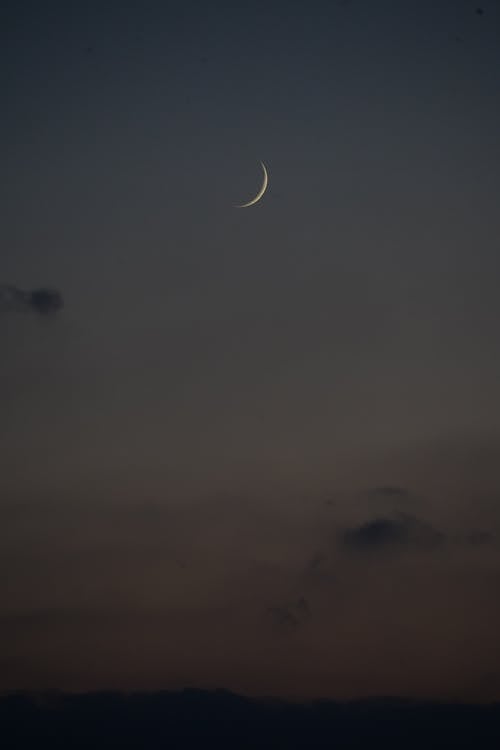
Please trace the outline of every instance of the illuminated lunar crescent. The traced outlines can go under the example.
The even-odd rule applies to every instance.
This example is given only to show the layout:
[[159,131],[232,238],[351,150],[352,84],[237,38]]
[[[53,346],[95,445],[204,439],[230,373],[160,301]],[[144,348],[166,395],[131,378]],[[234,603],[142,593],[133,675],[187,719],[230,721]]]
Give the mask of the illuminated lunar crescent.
[[263,183],[258,193],[253,199],[246,203],[237,205],[236,207],[241,208],[252,206],[260,200],[264,194],[267,188],[268,184],[268,174],[265,166],[263,162],[260,162],[264,173]]

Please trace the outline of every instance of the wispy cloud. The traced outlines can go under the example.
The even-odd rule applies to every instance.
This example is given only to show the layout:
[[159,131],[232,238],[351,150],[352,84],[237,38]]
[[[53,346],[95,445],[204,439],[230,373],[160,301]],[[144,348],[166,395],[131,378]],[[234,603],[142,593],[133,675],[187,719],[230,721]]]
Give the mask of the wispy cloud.
[[377,517],[361,524],[344,530],[341,535],[341,540],[344,546],[356,552],[374,552],[400,549],[409,547],[413,548],[428,549],[438,546],[445,540],[446,535],[428,523],[406,514],[398,514],[391,517]]
[[0,285],[0,312],[34,312],[41,315],[47,315],[55,313],[63,308],[64,304],[62,295],[59,291],[51,288],[39,288],[32,290],[25,291],[11,285]]
[[310,618],[311,612],[308,600],[302,596],[296,601],[290,604],[269,607],[267,611],[271,618],[275,627],[286,632],[294,630]]

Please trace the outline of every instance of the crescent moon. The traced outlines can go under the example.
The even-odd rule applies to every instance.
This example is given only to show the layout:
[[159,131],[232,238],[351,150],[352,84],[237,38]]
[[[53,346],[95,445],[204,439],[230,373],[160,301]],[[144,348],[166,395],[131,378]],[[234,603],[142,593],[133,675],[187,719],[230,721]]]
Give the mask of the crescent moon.
[[261,160],[261,164],[264,174],[262,186],[257,194],[253,199],[246,203],[237,205],[236,207],[241,208],[248,207],[253,205],[259,201],[263,196],[267,188],[268,184],[268,174],[265,165]]

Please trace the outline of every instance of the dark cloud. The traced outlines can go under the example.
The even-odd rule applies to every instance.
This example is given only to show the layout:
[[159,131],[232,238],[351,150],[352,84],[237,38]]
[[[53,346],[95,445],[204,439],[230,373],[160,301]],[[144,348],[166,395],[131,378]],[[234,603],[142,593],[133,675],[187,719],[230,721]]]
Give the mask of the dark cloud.
[[412,516],[404,514],[399,514],[392,517],[379,517],[366,522],[358,526],[346,529],[342,535],[342,541],[345,546],[355,551],[369,551],[390,550],[407,547],[422,548],[433,548],[444,541],[445,535],[429,524]]
[[299,619],[293,611],[289,607],[283,606],[273,607],[268,608],[268,613],[271,617],[274,624],[280,628],[288,630],[293,629],[298,626],[300,622]]
[[321,553],[316,553],[308,563],[306,567],[307,572],[315,572],[323,566],[327,559],[325,555]]
[[309,604],[305,597],[300,597],[297,601],[291,604],[276,606],[268,608],[268,614],[270,615],[275,626],[282,630],[290,631],[295,629],[310,618],[311,613]]
[[308,602],[304,597],[300,597],[295,606],[297,611],[302,618],[308,618],[310,615],[310,608]]
[[60,310],[63,306],[63,300],[61,295],[57,290],[42,288],[34,290],[29,293],[29,303],[31,307],[41,314],[49,314]]
[[25,291],[11,285],[0,285],[0,312],[19,312],[32,311],[42,315],[48,315],[59,311],[64,305],[62,296],[60,292],[51,288],[39,288],[29,291]]

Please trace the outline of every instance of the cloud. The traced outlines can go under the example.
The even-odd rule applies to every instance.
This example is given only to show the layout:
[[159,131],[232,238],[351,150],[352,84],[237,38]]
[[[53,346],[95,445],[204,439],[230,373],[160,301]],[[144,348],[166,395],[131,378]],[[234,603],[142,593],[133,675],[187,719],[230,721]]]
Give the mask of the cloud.
[[57,290],[43,288],[34,290],[29,293],[29,305],[40,314],[49,314],[60,310],[63,306],[63,302],[62,295]]
[[357,552],[373,552],[399,549],[404,548],[419,548],[423,549],[434,548],[444,541],[445,535],[426,522],[406,514],[398,514],[392,517],[378,517],[351,528],[344,530],[341,538],[345,547]]
[[321,553],[316,553],[311,559],[308,563],[306,567],[306,572],[315,572],[323,566],[327,559],[325,555]]
[[305,597],[300,597],[297,601],[291,604],[276,606],[268,608],[268,613],[271,617],[275,626],[281,630],[288,631],[294,630],[299,626],[310,618],[311,613],[309,604]]
[[64,306],[63,297],[59,291],[51,288],[39,288],[29,291],[25,291],[11,285],[0,285],[0,312],[23,312],[30,311],[42,315],[48,315],[58,312]]
[[295,606],[297,611],[302,618],[308,618],[310,615],[310,608],[308,602],[304,597],[300,597]]
[[268,612],[276,626],[288,630],[293,629],[299,625],[299,620],[295,613],[288,607],[285,606],[269,607]]

